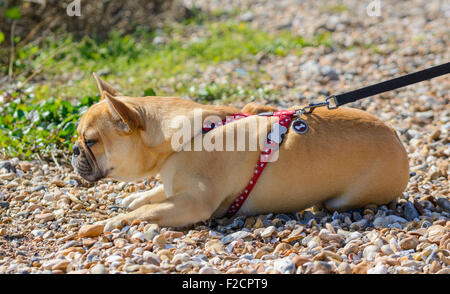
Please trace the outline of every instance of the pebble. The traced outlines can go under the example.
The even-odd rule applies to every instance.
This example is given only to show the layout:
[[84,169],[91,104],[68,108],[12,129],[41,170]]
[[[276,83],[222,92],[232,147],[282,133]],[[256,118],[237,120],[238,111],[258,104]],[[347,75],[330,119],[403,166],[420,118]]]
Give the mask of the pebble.
[[402,240],[398,243],[401,249],[406,250],[412,249],[416,249],[416,248],[419,243],[418,239],[415,237],[411,236],[411,237],[406,238]]
[[322,261],[315,261],[313,264],[312,269],[312,273],[315,274],[330,274],[332,270],[332,268],[330,264],[326,262]]
[[408,221],[411,221],[419,217],[419,213],[417,211],[415,207],[412,203],[408,201],[408,202],[405,203],[404,211],[405,217]]
[[95,237],[100,236],[103,232],[104,226],[99,224],[93,224],[91,225],[86,225],[80,228],[80,229],[78,232],[78,236],[79,238],[90,237]]
[[143,260],[146,264],[150,264],[158,266],[160,265],[161,261],[160,257],[156,254],[152,252],[148,251],[145,251],[143,254]]
[[275,270],[276,270],[283,274],[292,274],[295,272],[296,268],[296,267],[293,261],[288,258],[283,258],[285,259],[280,259],[275,261],[273,265]]
[[387,274],[388,272],[386,266],[381,263],[378,263],[376,266],[367,270],[367,274]]
[[393,224],[396,223],[406,223],[407,221],[406,219],[393,215],[388,215],[390,216],[378,217],[373,221],[373,225],[376,227],[388,227]]
[[156,235],[153,239],[153,243],[159,247],[162,248],[164,248],[166,244],[166,237],[165,239],[164,235],[160,234],[161,235]]
[[351,274],[352,272],[352,270],[350,266],[347,262],[343,262],[340,264],[339,265],[337,270],[339,274]]
[[368,260],[371,261],[373,261],[374,260],[376,255],[379,250],[378,246],[372,245],[368,245],[370,246],[365,247],[363,251],[363,257]]
[[55,219],[55,217],[54,213],[45,213],[41,214],[37,214],[36,213],[35,218],[37,221],[46,222],[51,221]]
[[203,267],[199,270],[199,274],[216,274],[220,273],[219,271],[211,267],[205,266]]
[[448,199],[444,197],[439,197],[436,201],[439,206],[445,211],[449,213],[450,213],[450,203],[449,199]]
[[102,264],[97,264],[95,265],[91,268],[90,269],[91,274],[106,274],[107,272],[105,266]]
[[[134,222],[120,230],[104,233],[100,230],[92,236],[78,236],[85,225],[123,214],[122,200],[132,193],[144,190],[159,184],[159,180],[126,183],[105,179],[89,185],[64,164],[58,166],[51,160],[22,161],[19,157],[0,161],[0,244],[7,244],[7,251],[0,258],[0,273],[92,273],[96,271],[111,273],[303,273],[390,273],[438,273],[449,274],[450,220],[448,189],[448,159],[450,151],[447,145],[450,123],[448,106],[442,97],[447,97],[448,90],[440,78],[415,85],[353,103],[350,107],[365,110],[394,128],[408,153],[410,177],[406,190],[397,200],[385,205],[369,205],[348,211],[330,213],[320,208],[283,214],[279,213],[210,220],[180,228],[159,227],[144,221]],[[243,93],[254,84],[255,62],[260,70],[269,74],[268,80],[256,86],[261,95],[249,95],[248,99],[286,108],[294,105],[320,101],[321,97],[347,91],[414,71],[416,67],[425,67],[447,58],[448,39],[445,34],[447,20],[443,13],[430,13],[437,2],[433,0],[425,10],[418,1],[407,2],[386,0],[391,10],[373,31],[373,18],[362,19],[358,13],[337,13],[328,7],[324,1],[302,1],[288,0],[282,5],[275,5],[269,1],[250,1],[244,9],[237,1],[226,2],[200,0],[195,3],[203,8],[243,12],[227,15],[231,22],[245,21],[251,29],[261,29],[270,34],[291,33],[312,41],[319,34],[330,32],[327,38],[332,45],[302,46],[300,55],[294,49],[282,48],[283,54],[267,51],[258,53],[253,60],[225,60],[200,69],[201,75],[178,75],[169,82],[169,88],[175,84],[212,85],[224,82],[235,85]],[[188,36],[178,36],[183,43],[208,35],[207,26],[191,25]],[[240,106],[246,102],[233,92],[227,97],[233,105]],[[344,3],[349,12],[363,7],[358,1],[350,0]],[[361,45],[375,39],[381,41],[373,51]],[[407,27],[405,23],[421,24],[425,18],[427,26]],[[154,38],[155,43],[166,43],[168,36]],[[395,46],[388,44],[387,39],[395,39]],[[195,91],[188,98],[197,99]],[[271,93],[278,93],[275,101]],[[56,157],[61,164],[65,159]],[[332,50],[337,46],[343,50]]]
[[147,265],[142,265],[139,270],[139,273],[145,274],[152,273],[157,273],[161,271],[161,268],[158,266],[151,264]]
[[237,231],[222,238],[221,241],[223,244],[227,244],[237,240],[240,239],[244,239],[252,235],[250,234],[252,233],[245,231]]
[[277,229],[273,226],[270,226],[268,227],[262,232],[260,236],[263,238],[266,238],[272,236],[272,235],[276,230]]

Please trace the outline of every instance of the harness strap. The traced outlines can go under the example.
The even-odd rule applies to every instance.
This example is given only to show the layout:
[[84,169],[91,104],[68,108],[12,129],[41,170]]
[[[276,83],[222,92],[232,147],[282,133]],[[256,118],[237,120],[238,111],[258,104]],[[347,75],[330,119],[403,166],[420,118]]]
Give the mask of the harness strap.
[[[253,174],[248,184],[238,197],[233,201],[226,213],[226,217],[230,217],[237,213],[244,203],[250,194],[268,162],[270,162],[273,156],[278,149],[282,141],[285,134],[286,134],[296,110],[282,110],[272,113],[261,113],[260,116],[276,116],[279,118],[278,123],[273,124],[271,130],[268,134],[264,148],[253,171]],[[245,117],[251,116],[249,114],[241,113],[237,113],[230,116],[218,123],[208,123],[203,126],[202,132],[206,133],[215,128]]]
[[[287,110],[275,112],[269,116],[278,116],[279,120],[277,124],[272,125],[272,128],[266,140],[265,146],[256,165],[254,169],[253,174],[249,182],[245,188],[237,198],[233,201],[228,210],[226,214],[227,217],[230,217],[237,213],[244,203],[249,196],[259,178],[266,166],[273,156],[275,151],[277,151],[290,124],[295,111]],[[267,117],[267,114],[263,115]]]

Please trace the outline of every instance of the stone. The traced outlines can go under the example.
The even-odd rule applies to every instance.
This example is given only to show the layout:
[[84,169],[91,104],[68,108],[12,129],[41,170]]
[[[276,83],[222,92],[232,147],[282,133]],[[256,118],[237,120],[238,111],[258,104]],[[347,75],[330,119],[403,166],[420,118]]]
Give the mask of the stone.
[[383,254],[388,255],[394,254],[394,251],[392,250],[390,245],[387,244],[382,246],[381,247],[380,249]]
[[350,230],[361,230],[365,229],[368,223],[369,222],[365,219],[361,219],[360,221],[354,222],[349,226]]
[[161,262],[161,261],[160,257],[156,254],[152,252],[148,251],[144,251],[143,256],[143,261],[147,264],[151,264],[157,266],[159,266]]
[[318,235],[320,239],[328,241],[336,241],[338,242],[343,241],[344,237],[338,234],[335,234],[331,233],[326,229],[322,229],[319,233],[319,235]]
[[429,142],[435,141],[438,140],[441,134],[442,133],[440,129],[436,129],[430,136],[429,138]]
[[208,251],[216,253],[223,253],[225,252],[224,247],[224,245],[220,240],[215,239],[208,241],[205,245],[205,249]]
[[352,270],[350,266],[347,262],[343,262],[340,264],[339,265],[337,269],[337,272],[340,274],[351,274],[352,272]]
[[418,239],[416,237],[412,236],[407,238],[406,238],[400,241],[399,244],[400,248],[404,250],[415,249],[419,243]]
[[286,243],[279,243],[275,248],[274,252],[279,252],[281,253],[292,248],[292,246]]
[[183,253],[178,253],[180,254],[175,254],[172,259],[172,264],[178,264],[189,261],[190,259],[190,258],[189,254]]
[[166,241],[166,237],[165,239],[164,235],[160,234],[161,235],[157,235],[152,239],[154,240],[152,240],[154,244],[161,248],[165,248],[164,247],[167,242]]
[[220,272],[213,268],[211,267],[206,266],[202,267],[199,271],[199,274],[219,274]]
[[272,236],[272,235],[276,230],[277,229],[273,226],[270,226],[268,227],[259,235],[263,238],[267,238],[271,236]]
[[294,273],[296,268],[294,262],[288,258],[282,258],[284,259],[279,259],[274,262],[274,269],[278,271],[283,274],[292,274]]
[[264,247],[263,247],[259,249],[255,252],[254,257],[256,259],[260,259],[264,256],[269,254],[273,251],[272,250],[270,247],[266,246]]
[[450,202],[448,198],[444,197],[439,197],[436,201],[436,202],[442,209],[448,213],[450,213]]
[[144,239],[147,241],[151,241],[160,233],[155,229],[151,228],[147,230],[142,234],[144,235]]
[[167,231],[164,233],[164,237],[167,239],[171,239],[180,238],[184,236],[184,233],[179,231]]
[[139,269],[139,273],[145,274],[152,273],[156,273],[161,271],[161,268],[158,266],[151,264],[147,265],[142,265]]
[[250,233],[246,231],[237,231],[222,238],[221,241],[223,244],[227,244],[237,240],[240,239],[244,239],[252,235]]
[[58,270],[64,271],[65,272],[67,268],[70,264],[70,261],[66,260],[57,260],[52,266],[51,268],[53,271]]
[[359,251],[359,247],[357,243],[355,242],[349,242],[344,246],[343,251],[344,254],[347,255],[351,253],[353,253],[357,254]]
[[131,242],[134,243],[141,243],[145,241],[145,237],[143,233],[141,232],[138,232],[134,233],[130,239]]
[[189,261],[179,264],[175,267],[177,271],[181,272],[186,271],[186,270],[195,268],[197,266],[194,262],[190,261]]
[[373,225],[376,227],[384,227],[386,228],[393,224],[397,222],[400,223],[405,223],[408,221],[405,219],[394,215],[390,215],[388,216],[384,216],[375,218],[374,222],[373,220]]
[[79,238],[90,237],[95,237],[99,236],[103,233],[104,227],[103,225],[99,224],[93,224],[89,225],[84,225],[83,228],[82,226],[78,232],[78,236]]
[[332,67],[328,66],[322,66],[320,69],[320,74],[325,77],[328,77],[330,81],[331,80],[339,80],[339,77],[335,70]]
[[419,214],[416,209],[413,203],[412,203],[408,201],[405,204],[404,210],[405,218],[409,221],[411,221],[419,217]]
[[292,260],[294,263],[296,267],[300,267],[304,264],[308,262],[311,262],[311,259],[307,257],[303,256],[297,256],[299,255],[295,256],[294,257]]
[[106,274],[107,272],[105,266],[102,264],[98,264],[94,265],[94,266],[90,268],[90,273],[93,274]]
[[42,222],[46,222],[51,221],[55,219],[55,215],[52,213],[44,213],[40,214],[37,214],[34,216],[35,220]]
[[386,266],[381,263],[378,263],[376,266],[367,270],[367,274],[387,274],[388,272]]
[[302,234],[303,228],[304,227],[300,227],[300,228],[295,229],[284,239],[281,241],[289,243],[300,239],[304,237]]
[[264,226],[264,224],[262,220],[260,220],[262,219],[258,217],[254,225],[253,224],[253,228],[257,229],[259,228],[263,228]]
[[352,268],[352,273],[355,274],[367,274],[368,266],[368,265],[367,261],[363,261]]
[[365,247],[363,251],[363,258],[368,259],[366,260],[372,261],[374,260],[376,255],[379,250],[378,246],[372,245],[368,245],[370,246]]
[[312,273],[315,274],[329,274],[331,273],[332,269],[331,265],[327,262],[323,261],[314,261],[312,268]]

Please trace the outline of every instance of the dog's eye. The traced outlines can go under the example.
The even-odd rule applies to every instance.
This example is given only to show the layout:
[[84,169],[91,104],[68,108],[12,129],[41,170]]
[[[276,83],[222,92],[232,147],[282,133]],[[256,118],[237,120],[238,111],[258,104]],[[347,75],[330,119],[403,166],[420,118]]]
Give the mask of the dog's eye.
[[85,143],[87,147],[92,147],[96,142],[97,144],[97,140],[85,140]]

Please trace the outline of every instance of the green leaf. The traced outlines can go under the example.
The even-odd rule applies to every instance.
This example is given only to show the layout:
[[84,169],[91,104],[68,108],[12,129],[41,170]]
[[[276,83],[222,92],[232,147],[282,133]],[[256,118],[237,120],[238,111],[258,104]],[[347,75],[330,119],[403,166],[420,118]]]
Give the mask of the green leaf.
[[5,17],[11,20],[13,20],[20,19],[22,15],[21,14],[20,9],[16,6],[10,8],[5,11]]
[[0,44],[5,40],[5,36],[4,36],[3,32],[0,31]]
[[157,96],[155,91],[151,88],[147,88],[149,89],[145,89],[144,92],[144,96]]

